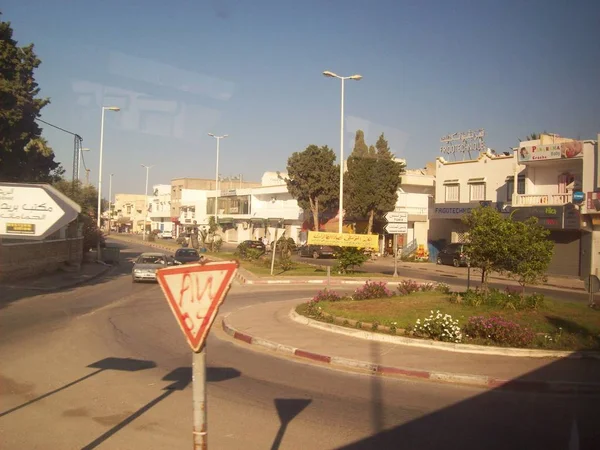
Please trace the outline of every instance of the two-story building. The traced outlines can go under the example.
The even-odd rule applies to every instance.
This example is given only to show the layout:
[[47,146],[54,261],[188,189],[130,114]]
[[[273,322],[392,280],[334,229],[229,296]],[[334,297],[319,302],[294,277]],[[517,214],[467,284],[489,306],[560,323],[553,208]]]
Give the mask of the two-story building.
[[113,208],[112,226],[117,232],[137,233],[143,231],[144,221],[146,219],[147,201],[147,197],[143,194],[126,194],[122,193],[115,195],[115,200]]
[[[512,200],[514,191],[513,184],[516,170],[518,181],[521,170],[516,165],[515,157],[513,152],[508,152],[498,155],[489,150],[479,154],[477,158],[459,161],[446,161],[442,156],[436,159],[435,192],[434,201],[430,208],[429,239],[438,248],[452,242],[464,242],[466,238],[466,228],[462,221],[463,216],[473,209],[482,205],[489,205],[497,208],[502,211]],[[518,189],[522,192],[522,184],[519,180]]]
[[538,140],[522,141],[515,152],[519,167],[525,168],[513,176],[513,196],[512,203],[508,209],[514,220],[525,220],[530,217],[537,217],[539,224],[551,231],[549,237],[555,243],[554,256],[549,269],[550,273],[578,276],[589,270],[591,235],[587,234],[581,219],[581,212],[585,213],[586,205],[583,201],[584,183],[591,186],[593,182],[594,157],[597,153],[597,142],[576,140],[551,134],[542,134]]

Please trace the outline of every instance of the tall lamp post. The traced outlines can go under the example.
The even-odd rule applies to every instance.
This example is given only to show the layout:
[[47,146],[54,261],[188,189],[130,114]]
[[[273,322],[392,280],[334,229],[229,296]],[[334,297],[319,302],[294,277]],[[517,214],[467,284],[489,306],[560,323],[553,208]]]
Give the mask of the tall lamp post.
[[339,206],[339,218],[338,233],[342,234],[343,228],[343,187],[344,165],[344,83],[346,79],[354,80],[358,80],[362,79],[362,76],[357,74],[345,77],[336,74],[330,71],[324,71],[323,75],[327,77],[337,78],[341,80],[341,113],[340,136],[340,183]]
[[227,134],[220,136],[218,136],[212,133],[208,133],[208,135],[216,139],[217,143],[216,164],[215,188],[215,222],[219,221],[218,220],[218,206],[219,190],[218,192],[219,186],[218,187],[219,180],[219,160],[220,140],[229,136]]
[[111,230],[112,208],[112,181],[114,174],[115,173],[111,173],[109,179],[109,195],[108,199],[109,203],[108,230],[108,234],[110,234]]
[[[99,155],[99,166],[98,191],[97,214],[97,225],[99,229],[101,225],[101,211],[102,189],[102,175],[103,153],[104,122],[105,112],[107,110],[116,112],[120,111],[120,108],[115,106],[103,106],[102,109],[101,123],[101,127]],[[98,244],[98,248],[101,246]]]
[[145,195],[145,210],[144,214],[143,235],[143,239],[145,242],[146,238],[146,224],[148,212],[148,188],[149,170],[154,166],[149,166],[142,164],[140,165],[146,169]]

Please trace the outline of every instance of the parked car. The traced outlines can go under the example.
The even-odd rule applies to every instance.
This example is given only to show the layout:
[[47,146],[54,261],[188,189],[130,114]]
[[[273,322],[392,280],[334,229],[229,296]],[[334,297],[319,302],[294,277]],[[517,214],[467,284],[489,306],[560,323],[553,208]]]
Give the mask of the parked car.
[[335,248],[330,246],[308,245],[304,245],[299,248],[298,252],[299,256],[304,257],[312,257],[316,259],[327,257],[335,258],[336,254]]
[[156,274],[157,270],[173,265],[173,260],[168,255],[161,253],[147,252],[149,253],[142,253],[136,260],[132,269],[132,282],[145,281],[156,281]]
[[254,240],[245,240],[238,245],[237,249],[241,256],[245,256],[245,252],[249,249],[254,249],[259,250],[262,255],[266,252],[266,247],[262,241]]
[[181,248],[176,251],[174,257],[175,263],[184,264],[199,262],[204,258],[201,256],[196,249],[190,248]]
[[166,231],[166,230],[161,232],[160,237],[163,239],[172,239],[173,237],[172,231]]
[[442,250],[438,254],[436,263],[440,265],[444,264],[447,265],[452,265],[456,267],[465,266],[467,265],[466,249],[468,246],[467,244],[459,243],[452,243],[447,246]]

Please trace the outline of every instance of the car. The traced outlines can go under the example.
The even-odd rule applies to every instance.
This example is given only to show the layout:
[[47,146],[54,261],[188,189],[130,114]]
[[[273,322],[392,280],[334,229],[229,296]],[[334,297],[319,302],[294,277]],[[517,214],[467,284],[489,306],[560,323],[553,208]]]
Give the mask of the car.
[[452,265],[456,267],[467,266],[468,259],[467,261],[466,250],[469,244],[459,243],[451,243],[438,253],[437,259],[436,261],[438,265]]
[[200,255],[196,249],[190,248],[181,248],[175,251],[174,258],[175,263],[183,264],[199,262],[203,260],[204,257]]
[[298,252],[299,256],[304,257],[312,257],[316,259],[327,257],[335,258],[336,254],[335,248],[330,246],[310,245],[304,245],[299,248]]
[[160,236],[161,236],[162,239],[172,239],[173,237],[172,231],[168,231],[164,230],[166,231],[162,231]]
[[258,240],[245,240],[238,245],[237,249],[241,256],[245,256],[246,251],[249,249],[254,249],[260,251],[261,255],[266,252],[266,248],[263,242]]
[[156,281],[156,274],[157,270],[173,265],[173,260],[167,255],[163,253],[153,252],[146,252],[148,253],[143,253],[135,260],[132,270],[132,282],[145,281]]

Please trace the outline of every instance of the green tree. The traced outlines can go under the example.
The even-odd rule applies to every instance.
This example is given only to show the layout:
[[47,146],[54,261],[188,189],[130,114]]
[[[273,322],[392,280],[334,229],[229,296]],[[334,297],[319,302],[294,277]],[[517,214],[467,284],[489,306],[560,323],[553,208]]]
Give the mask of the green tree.
[[81,209],[78,219],[82,227],[84,251],[88,251],[92,248],[96,248],[99,242],[103,242],[103,238],[101,230],[97,226],[96,218],[97,216],[97,207],[98,191],[93,185],[83,185],[78,179],[74,183],[64,179],[60,179],[52,183],[54,187],[75,202],[80,205]]
[[545,279],[545,275],[552,258],[554,246],[554,242],[548,239],[549,231],[538,224],[537,218],[531,217],[525,221],[519,222],[508,219],[512,227],[508,254],[504,264],[504,268],[512,278],[516,279],[521,286],[524,294],[526,285],[533,285]]
[[45,140],[41,139],[41,129],[35,121],[43,107],[49,103],[48,99],[38,98],[39,88],[34,77],[34,71],[41,63],[34,52],[33,43],[22,48],[17,45],[10,22],[0,21],[0,179],[7,181],[34,181],[53,182],[63,173],[60,164],[54,161],[54,154]]
[[353,152],[357,157],[365,157],[369,155],[369,148],[365,141],[364,132],[358,129],[355,135],[355,140]]
[[491,207],[477,207],[462,218],[468,229],[468,245],[465,250],[471,266],[478,268],[481,272],[482,290],[487,291],[489,274],[493,272],[504,273],[510,258],[511,240],[514,236],[514,228],[511,221],[506,219],[495,209]]
[[[403,166],[396,162],[382,133],[375,147],[371,146],[371,150],[365,154],[361,146],[356,146],[348,159],[348,169],[344,181],[344,202],[347,216],[368,219],[367,234],[372,233],[375,218],[380,217],[387,212],[393,210],[397,201],[397,191],[400,185]],[[358,130],[355,142],[363,142],[362,131]]]
[[310,210],[313,217],[314,229],[318,231],[319,227],[319,213],[336,208],[338,204],[339,166],[335,165],[335,153],[326,146],[309,145],[303,152],[294,152],[288,160],[287,167],[288,178],[285,179],[289,193],[298,201],[299,206],[305,210]]

